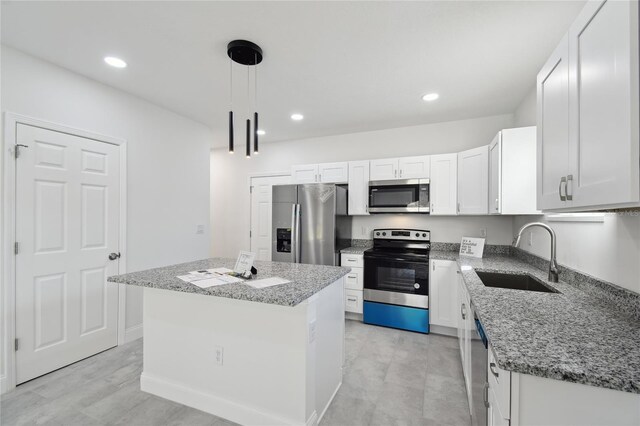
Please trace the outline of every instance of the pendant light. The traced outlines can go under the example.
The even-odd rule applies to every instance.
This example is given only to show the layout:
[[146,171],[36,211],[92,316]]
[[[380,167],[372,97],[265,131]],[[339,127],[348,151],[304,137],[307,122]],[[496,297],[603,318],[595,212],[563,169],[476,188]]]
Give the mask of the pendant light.
[[254,65],[254,91],[253,102],[255,107],[253,116],[254,120],[254,127],[252,132],[251,128],[250,109],[251,104],[249,91],[250,83],[250,79],[249,68],[247,68],[247,103],[246,134],[246,157],[250,158],[252,149],[251,144],[251,134],[253,133],[253,150],[254,154],[258,154],[258,123],[257,100],[257,65],[261,62],[263,57],[262,50],[257,44],[244,40],[234,40],[229,43],[227,47],[227,53],[230,59],[230,96],[229,127],[229,153],[234,153],[234,124],[233,101],[233,62],[249,67]]

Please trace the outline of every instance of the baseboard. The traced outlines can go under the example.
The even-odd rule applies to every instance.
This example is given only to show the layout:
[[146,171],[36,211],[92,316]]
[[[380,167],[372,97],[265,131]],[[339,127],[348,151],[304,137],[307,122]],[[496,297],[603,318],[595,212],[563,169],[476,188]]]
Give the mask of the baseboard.
[[[342,381],[340,381],[340,382],[336,388],[328,402],[320,415],[317,419],[317,423],[316,424],[320,423],[323,417],[334,399],[342,385]],[[341,376],[342,378],[342,373]]]
[[430,324],[430,333],[432,334],[447,335],[445,336],[457,337],[457,328],[436,325]]
[[254,409],[220,397],[184,385],[170,380],[151,376],[143,372],[140,379],[141,390],[152,394],[223,418],[244,425],[259,425],[263,426],[274,425],[316,426],[317,422],[317,414],[315,410],[306,422],[296,422]]
[[144,325],[140,324],[126,329],[125,332],[124,343],[127,343],[138,339],[143,337],[143,326]]

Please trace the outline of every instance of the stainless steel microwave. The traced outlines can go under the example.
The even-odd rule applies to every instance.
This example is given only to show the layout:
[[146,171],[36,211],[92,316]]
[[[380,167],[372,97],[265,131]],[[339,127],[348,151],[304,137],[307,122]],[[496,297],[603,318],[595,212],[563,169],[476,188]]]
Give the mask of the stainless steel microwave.
[[373,181],[369,182],[369,213],[429,213],[429,179],[410,179],[406,180]]

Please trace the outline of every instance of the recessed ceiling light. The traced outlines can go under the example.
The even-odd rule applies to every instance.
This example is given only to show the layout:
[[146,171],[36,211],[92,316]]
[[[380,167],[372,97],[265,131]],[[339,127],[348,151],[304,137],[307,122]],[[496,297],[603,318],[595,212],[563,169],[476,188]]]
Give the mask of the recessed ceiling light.
[[303,115],[298,113],[295,113],[291,115],[291,119],[295,121],[299,121],[303,119],[304,117]]
[[430,94],[425,94],[422,98],[423,101],[433,101],[439,98],[439,95],[436,93],[428,93]]
[[127,63],[123,60],[119,58],[115,57],[108,56],[104,58],[104,60],[107,64],[116,68],[125,68],[127,67]]
[[258,131],[257,129],[257,134],[262,136],[263,135],[267,134],[266,133],[264,130],[260,129]]

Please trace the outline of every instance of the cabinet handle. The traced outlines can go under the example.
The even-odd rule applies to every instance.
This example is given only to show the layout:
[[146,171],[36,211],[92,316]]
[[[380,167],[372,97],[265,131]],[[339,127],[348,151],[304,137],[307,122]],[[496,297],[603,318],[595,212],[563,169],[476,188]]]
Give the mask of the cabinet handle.
[[566,201],[566,195],[565,197],[562,193],[562,187],[564,182],[565,186],[565,191],[566,189],[566,177],[562,177],[560,180],[558,189],[561,202],[562,201]]
[[403,170],[401,168],[400,171],[400,177],[402,177]]
[[431,210],[430,208],[431,212],[432,212],[436,211],[435,210],[433,203],[431,205]]
[[499,373],[495,370],[496,368],[496,364],[492,362],[490,364],[490,370],[493,375],[497,378],[499,377]]
[[350,258],[346,259],[348,262],[355,262],[358,260],[356,259],[348,259]]
[[490,406],[488,399],[489,383],[485,383],[484,386],[483,399],[485,408],[489,408]]
[[[565,192],[567,201],[572,201],[573,197],[572,195],[573,189],[573,175],[571,174],[567,176],[567,182],[565,188]],[[569,186],[571,189],[571,193],[569,193]]]
[[496,198],[495,201],[495,210],[498,211],[499,207],[499,198]]
[[465,307],[466,309],[464,302],[461,306],[461,315],[462,319],[466,319],[466,311]]
[[435,271],[435,262],[432,262],[432,270]]
[[458,202],[457,205],[457,213],[460,213],[460,202]]
[[398,169],[394,170],[394,177],[397,177],[397,170]]
[[358,300],[355,298],[348,298],[348,301],[351,302],[355,302]]
[[348,275],[348,278],[353,278],[351,279],[356,278],[357,278],[357,275]]

